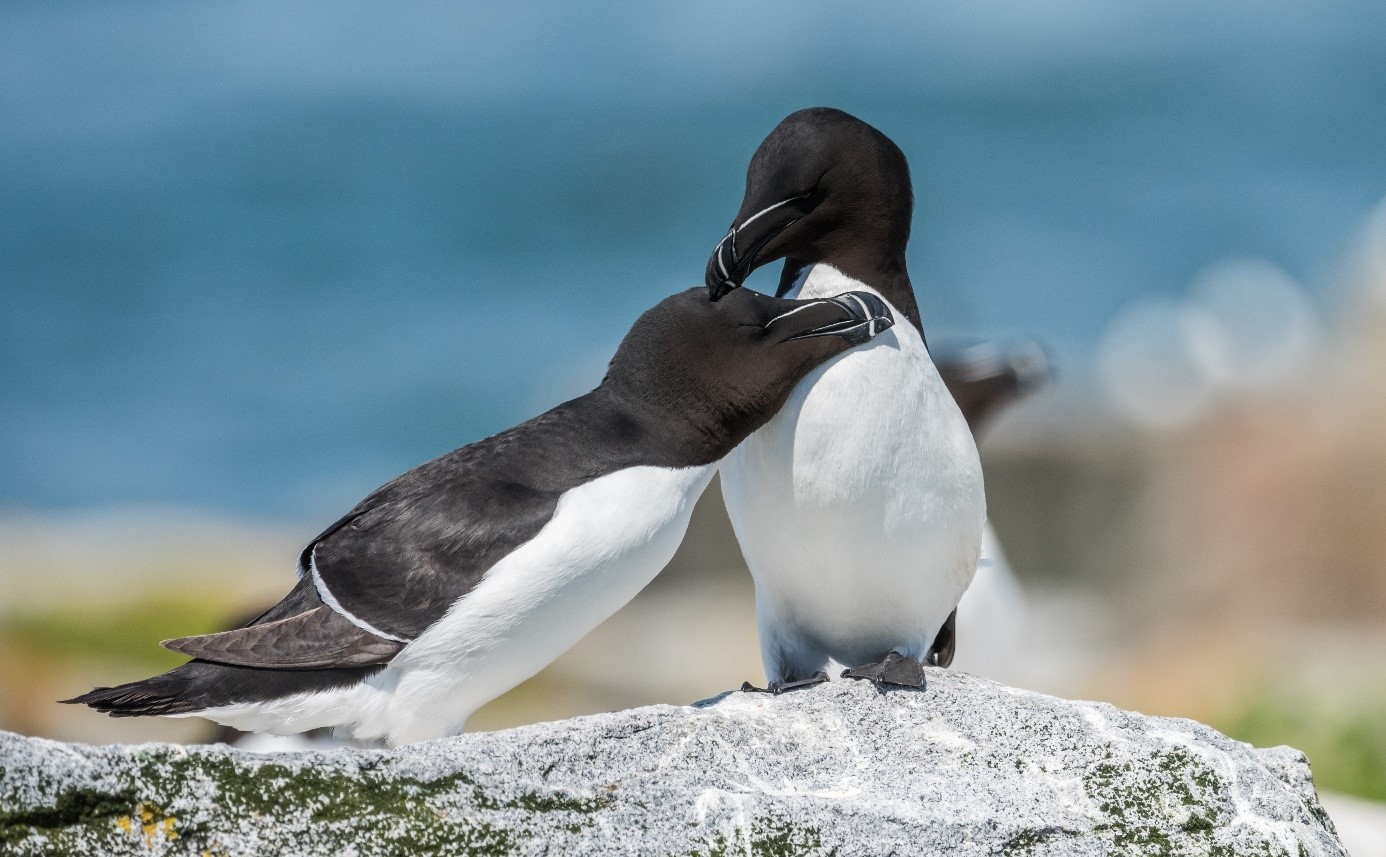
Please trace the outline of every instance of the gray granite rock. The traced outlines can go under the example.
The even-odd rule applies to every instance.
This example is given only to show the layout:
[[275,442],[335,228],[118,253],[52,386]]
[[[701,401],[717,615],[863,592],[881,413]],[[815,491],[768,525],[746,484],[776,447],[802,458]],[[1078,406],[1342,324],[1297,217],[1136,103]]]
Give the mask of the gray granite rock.
[[867,684],[843,681],[781,696],[733,693],[690,707],[658,706],[429,743],[394,751],[362,749],[260,756],[220,747],[72,745],[0,733],[0,855],[83,854],[276,855],[550,854],[1127,855],[1345,855],[1318,801],[1304,755],[1290,748],[1254,749],[1192,721],[1146,717],[1096,703],[1068,701],[1005,687],[967,675],[930,670],[928,691],[879,694]]

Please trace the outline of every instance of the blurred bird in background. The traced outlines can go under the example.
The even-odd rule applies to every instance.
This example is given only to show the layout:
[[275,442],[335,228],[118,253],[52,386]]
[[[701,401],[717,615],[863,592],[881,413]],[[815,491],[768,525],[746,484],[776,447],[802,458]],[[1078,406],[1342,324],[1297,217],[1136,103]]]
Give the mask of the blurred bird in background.
[[[1023,647],[1030,614],[1024,589],[1009,563],[993,525],[989,521],[984,530],[981,554],[975,574],[956,611],[956,652],[950,660],[951,667],[1010,684],[1028,675],[1025,665],[1028,656]],[[978,436],[994,417],[1007,406],[1043,388],[1052,378],[1050,362],[1042,348],[1031,340],[1012,343],[978,342],[940,357],[936,362],[941,376],[960,407],[973,434]]]

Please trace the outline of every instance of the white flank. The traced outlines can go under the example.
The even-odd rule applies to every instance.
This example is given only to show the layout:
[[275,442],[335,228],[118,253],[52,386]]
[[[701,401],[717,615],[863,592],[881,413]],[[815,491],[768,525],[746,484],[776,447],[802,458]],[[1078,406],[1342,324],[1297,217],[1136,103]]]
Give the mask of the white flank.
[[[827,362],[801,381],[780,413],[729,455],[722,467],[722,488],[731,521],[755,580],[763,660],[770,680],[814,672],[831,660],[850,665],[868,664],[892,650],[922,659],[937,632],[966,589],[977,565],[986,510],[977,450],[963,416],[942,381],[917,330],[891,308],[900,323],[868,343]],[[829,297],[848,291],[877,291],[820,263],[807,270],[790,296],[802,299]]]
[[604,476],[563,494],[552,518],[535,537],[493,565],[478,586],[454,604],[447,614],[401,651],[385,669],[357,685],[333,691],[298,694],[273,701],[215,708],[184,716],[201,716],[244,730],[288,734],[331,725],[362,741],[383,738],[392,746],[456,734],[475,710],[536,673],[636,595],[671,559],[685,533],[692,508],[716,470],[716,464],[689,468],[634,467]]

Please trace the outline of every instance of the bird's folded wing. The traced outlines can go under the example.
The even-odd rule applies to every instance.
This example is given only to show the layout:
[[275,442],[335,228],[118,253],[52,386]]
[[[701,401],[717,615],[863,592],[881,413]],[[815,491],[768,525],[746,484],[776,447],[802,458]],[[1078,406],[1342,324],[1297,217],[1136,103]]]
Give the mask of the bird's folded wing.
[[364,630],[339,613],[324,605],[286,618],[225,632],[167,640],[161,644],[166,648],[204,661],[241,666],[284,669],[308,669],[367,666],[386,663],[403,648],[403,643],[382,638]]
[[535,536],[552,518],[560,492],[539,491],[508,480],[428,474],[437,465],[430,463],[396,480],[405,487],[383,489],[359,506],[354,517],[315,540],[304,553],[301,565],[323,602],[358,627],[381,637],[407,641],[416,639],[473,590],[493,565]]

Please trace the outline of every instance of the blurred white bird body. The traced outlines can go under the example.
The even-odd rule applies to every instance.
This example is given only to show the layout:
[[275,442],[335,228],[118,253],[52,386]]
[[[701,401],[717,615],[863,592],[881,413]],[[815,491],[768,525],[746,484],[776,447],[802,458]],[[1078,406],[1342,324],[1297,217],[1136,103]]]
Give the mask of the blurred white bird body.
[[1027,628],[1029,610],[1025,593],[1011,568],[993,528],[988,524],[984,530],[980,557],[976,573],[958,605],[957,630],[959,646],[952,668],[1012,684],[1025,678],[1026,653],[1023,649]]

